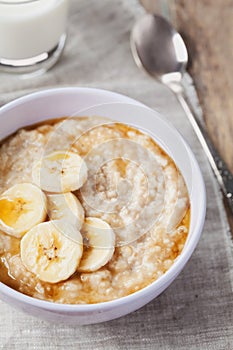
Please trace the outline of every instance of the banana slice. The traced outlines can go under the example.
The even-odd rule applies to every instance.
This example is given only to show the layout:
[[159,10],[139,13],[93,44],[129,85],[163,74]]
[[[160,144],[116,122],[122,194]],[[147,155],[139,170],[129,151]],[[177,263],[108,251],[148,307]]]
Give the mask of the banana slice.
[[53,220],[64,220],[69,223],[72,224],[79,229],[82,227],[84,220],[84,210],[81,204],[75,195],[69,192],[68,193],[60,194],[52,194],[47,196],[48,200],[48,214],[50,219]]
[[113,231],[109,225],[104,221],[100,219],[92,217],[87,217],[84,224],[82,229],[82,233],[84,241],[84,253],[77,271],[82,272],[91,272],[97,270],[109,262],[113,255],[114,251],[115,239],[115,235]]
[[36,186],[32,184],[28,183],[21,183],[13,186],[3,193],[0,197],[0,229],[6,233],[10,235],[15,237],[20,238],[29,230],[34,226],[44,221],[46,217],[47,205],[47,200],[45,194]]
[[45,222],[38,225],[25,234],[21,241],[20,252],[21,250],[21,258],[24,265],[29,271],[33,273],[42,281],[52,283],[56,283],[68,279],[76,270],[79,264],[83,252],[82,237],[79,231],[73,226],[59,220],[55,220],[53,221]]
[[56,151],[46,156],[35,164],[32,171],[33,182],[45,191],[51,192],[58,193],[68,192],[78,190],[84,184],[87,179],[87,168],[85,163],[83,159],[77,154],[73,152],[60,151]]

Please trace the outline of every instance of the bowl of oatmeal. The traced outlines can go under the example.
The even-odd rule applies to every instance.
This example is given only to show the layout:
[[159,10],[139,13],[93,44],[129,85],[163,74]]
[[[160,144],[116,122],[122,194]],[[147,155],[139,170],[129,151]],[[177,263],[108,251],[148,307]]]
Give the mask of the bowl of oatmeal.
[[179,133],[156,112],[125,96],[103,90],[83,88],[65,88],[42,91],[20,98],[0,108],[0,160],[1,164],[0,189],[0,296],[2,300],[26,312],[52,322],[64,322],[72,324],[87,324],[107,321],[124,315],[141,307],[153,299],[168,287],[184,267],[197,245],[203,226],[205,215],[205,189],[201,173],[195,157]]

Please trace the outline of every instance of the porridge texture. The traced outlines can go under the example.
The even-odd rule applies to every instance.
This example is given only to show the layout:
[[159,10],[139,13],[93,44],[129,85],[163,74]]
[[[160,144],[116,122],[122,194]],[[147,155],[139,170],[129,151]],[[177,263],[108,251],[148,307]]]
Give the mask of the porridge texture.
[[[173,161],[148,135],[130,126],[98,117],[63,118],[20,130],[2,142],[0,149],[0,221],[9,222],[7,227],[0,225],[0,281],[23,293],[36,298],[53,302],[73,304],[99,303],[123,297],[141,289],[157,279],[169,269],[182,251],[188,234],[190,217],[189,197],[183,178]],[[14,185],[33,184],[48,199],[43,204],[47,214],[28,232],[10,230],[11,221],[6,219],[6,207],[3,198],[5,192]],[[61,177],[57,184],[53,166],[48,169],[53,173],[51,179],[52,191],[48,189],[50,173],[38,172],[38,163],[43,170],[43,159],[59,162],[61,152],[71,154],[75,164],[71,170],[66,155],[63,159],[66,165],[61,171]],[[66,270],[60,278],[54,278],[54,274],[67,258],[59,242],[64,242],[74,253],[67,261],[68,276]],[[62,222],[63,232],[66,237],[61,236],[59,232],[52,232],[51,223]],[[75,227],[79,235],[79,242],[70,241],[69,233]],[[38,254],[45,253],[42,260]],[[53,240],[50,249],[46,246]],[[35,253],[28,248],[30,244]],[[72,173],[72,188],[66,186],[71,184]],[[81,241],[82,247],[76,248]],[[70,224],[73,228],[69,231]]]

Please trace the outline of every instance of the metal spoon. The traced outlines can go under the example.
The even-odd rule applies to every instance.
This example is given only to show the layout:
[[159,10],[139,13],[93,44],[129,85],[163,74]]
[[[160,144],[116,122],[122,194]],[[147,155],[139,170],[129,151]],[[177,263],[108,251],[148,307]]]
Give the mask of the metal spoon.
[[181,83],[186,67],[188,60],[188,55],[186,47],[181,37],[167,20],[162,17],[152,14],[145,14],[135,25],[131,34],[131,48],[134,59],[139,67],[143,67],[151,75],[169,88],[176,96],[184,110],[204,150],[221,188],[228,201],[231,210],[233,213],[233,177],[226,165],[216,150],[207,134],[205,127],[200,122],[186,96]]

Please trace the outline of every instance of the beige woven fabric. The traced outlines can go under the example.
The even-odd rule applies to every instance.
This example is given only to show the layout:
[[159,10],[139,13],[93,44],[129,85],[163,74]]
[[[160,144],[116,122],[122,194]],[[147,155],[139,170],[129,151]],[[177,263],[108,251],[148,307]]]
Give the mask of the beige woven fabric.
[[99,87],[121,92],[139,100],[163,113],[175,125],[188,141],[197,157],[205,178],[208,204],[206,222],[203,234],[195,253],[181,274],[169,288],[159,297],[141,309],[123,318],[102,324],[72,328],[66,325],[51,325],[22,313],[5,304],[0,301],[0,349],[8,350],[43,349],[75,349],[90,350],[133,349],[137,350],[152,349],[166,350],[185,349],[233,349],[233,299],[232,295],[233,267],[232,244],[219,190],[202,150],[191,128],[173,95],[142,72],[136,67],[131,56],[129,44],[130,30],[135,20],[142,12],[136,0],[97,0],[73,0],[69,24],[69,37],[64,55],[58,65],[41,77],[24,80],[14,77],[0,75],[0,104],[31,91],[45,87],[70,85]]

